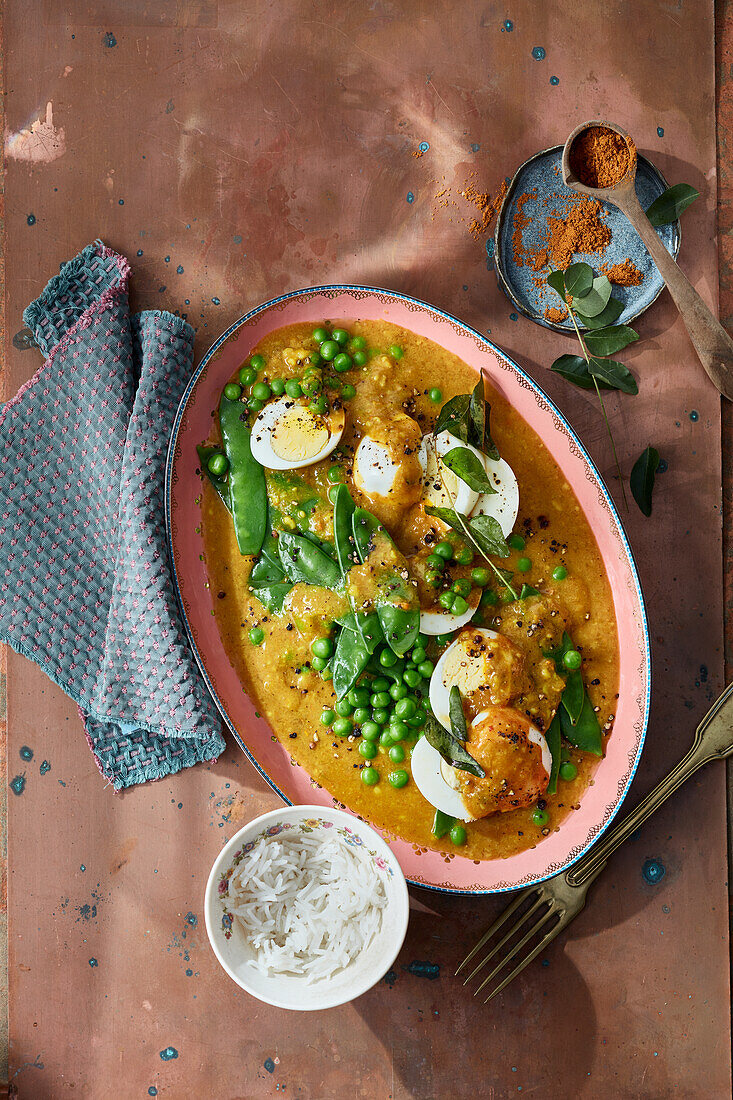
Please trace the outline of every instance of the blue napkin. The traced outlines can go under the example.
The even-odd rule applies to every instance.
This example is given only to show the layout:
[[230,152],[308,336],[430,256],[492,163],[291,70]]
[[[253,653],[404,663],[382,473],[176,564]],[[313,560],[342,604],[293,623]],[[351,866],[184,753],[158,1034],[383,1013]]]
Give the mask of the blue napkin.
[[0,412],[0,638],[39,665],[79,706],[88,739],[100,770],[117,789],[165,776],[203,760],[215,759],[224,749],[221,721],[188,645],[175,596],[165,539],[164,474],[168,440],[179,401],[193,367],[193,330],[183,319],[159,310],[130,315],[127,292],[130,269],[126,259],[97,242],[65,264],[23,316],[47,359],[35,375]]

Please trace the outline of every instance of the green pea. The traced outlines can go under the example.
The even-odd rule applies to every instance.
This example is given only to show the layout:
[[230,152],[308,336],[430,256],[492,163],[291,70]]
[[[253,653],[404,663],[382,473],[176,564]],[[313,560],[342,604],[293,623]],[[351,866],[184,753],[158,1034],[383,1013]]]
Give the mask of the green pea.
[[413,688],[417,686],[423,678],[417,669],[407,668],[403,674],[403,682],[409,687]]
[[532,568],[532,563],[530,559],[526,557],[521,557],[517,563],[517,570],[522,573],[528,572]]
[[353,722],[349,717],[341,716],[336,719],[333,724],[333,730],[336,735],[342,737],[348,737],[353,731]]
[[358,752],[366,759],[372,759],[377,755],[378,751],[376,744],[369,740],[362,740],[358,747]]
[[519,533],[512,533],[507,540],[508,545],[514,549],[521,551],[525,548],[526,543],[524,538]]
[[327,664],[327,660],[317,656],[312,657],[310,662],[311,668],[315,671],[320,672],[325,668]]
[[328,707],[321,713],[320,720],[321,724],[327,727],[331,726],[335,720],[336,716],[334,711]]
[[390,345],[389,352],[390,356],[396,360],[400,360],[403,356],[404,352],[403,352],[402,348],[396,345]]
[[580,669],[582,662],[581,654],[576,650],[570,650],[563,655],[563,664],[566,669],[573,671]]
[[443,591],[438,598],[439,605],[445,609],[450,611],[453,607],[456,598],[455,594],[450,591]]
[[478,567],[471,570],[471,580],[473,584],[478,587],[483,587],[488,584],[491,578],[491,572],[487,569],[482,567]]
[[379,726],[383,726],[389,721],[389,711],[384,708],[376,708],[372,710],[372,721]]
[[393,700],[398,701],[405,698],[408,693],[408,689],[403,683],[395,683],[389,687],[389,694]]
[[331,335],[333,340],[337,342],[337,344],[342,345],[346,344],[349,340],[349,333],[345,329],[339,328],[334,328]]
[[354,386],[350,384],[345,384],[342,388],[341,395],[344,400],[349,400],[353,398],[356,394],[356,390]]
[[338,491],[338,486],[334,485],[327,490],[327,494],[328,498],[331,502],[331,503],[335,503],[335,498]]
[[420,672],[424,679],[429,679],[434,670],[434,665],[430,660],[426,660],[418,666],[418,671]]
[[469,605],[466,599],[460,595],[456,595],[452,608],[452,613],[456,615],[463,615],[469,609]]
[[455,554],[455,561],[461,565],[470,565],[474,559],[473,551],[468,547],[464,547]]
[[250,357],[250,366],[257,371],[259,371],[265,367],[266,362],[263,356],[257,354]]
[[256,400],[264,402],[270,398],[272,392],[270,386],[264,382],[257,382],[252,388],[252,395]]
[[330,339],[330,335],[327,329],[323,327],[317,327],[312,333],[313,339],[319,344],[320,344]]
[[342,717],[347,717],[353,714],[354,709],[345,698],[338,701],[335,705],[335,709],[337,714]]
[[285,392],[290,398],[295,399],[302,397],[302,389],[298,381],[294,379],[289,379],[285,384]]
[[304,375],[301,385],[302,390],[305,395],[314,398],[321,394],[322,390],[322,381],[320,375]]
[[409,780],[409,775],[407,771],[403,769],[396,769],[388,774],[388,780],[391,786],[398,789],[405,787]]
[[566,761],[561,763],[559,771],[560,778],[568,782],[573,780],[577,777],[578,771],[576,765],[570,761]]
[[435,387],[429,390],[429,397],[432,402],[437,404],[442,401],[442,392],[440,388]]
[[451,543],[447,541],[441,541],[433,548],[433,553],[437,555],[446,561],[452,560],[454,551]]
[[238,377],[242,386],[250,386],[256,381],[257,375],[257,371],[249,367],[244,367],[240,369]]
[[361,779],[364,784],[368,786],[375,786],[379,781],[379,772],[374,767],[370,766],[361,770]]
[[329,362],[332,360],[338,355],[340,350],[337,342],[331,339],[328,339],[321,343],[320,350],[320,354],[325,361]]
[[265,635],[264,631],[260,626],[254,627],[249,631],[249,639],[252,644],[258,646],[263,642]]
[[354,351],[362,350],[366,348],[366,341],[364,337],[360,336],[354,336],[350,342],[350,346]]
[[430,588],[436,589],[441,586],[442,580],[440,572],[432,569],[426,571],[425,576],[425,583]]
[[308,407],[311,412],[323,415],[328,411],[328,403],[326,397],[322,395],[312,398]]
[[369,703],[371,694],[368,688],[354,688],[349,692],[347,697],[352,706],[357,707],[366,707]]
[[567,578],[567,570],[565,566],[560,565],[554,569],[552,575],[553,579],[560,581]]
[[397,743],[405,738],[408,734],[409,730],[405,722],[397,719],[392,719],[388,728],[388,732],[390,733],[393,743]]
[[372,694],[370,701],[372,707],[379,709],[388,707],[391,701],[391,697],[387,691],[382,691]]
[[414,700],[409,697],[403,697],[397,701],[395,708],[395,713],[399,719],[405,720],[413,717],[417,711],[417,706]]
[[326,680],[331,680],[333,676],[333,672],[331,668],[327,665],[320,673],[321,679]]
[[495,606],[498,601],[498,596],[493,590],[483,591],[480,601],[480,606]]
[[340,373],[348,371],[352,366],[352,358],[347,354],[341,351],[333,360],[333,366],[336,371]]
[[411,658],[416,666],[420,664],[426,658],[427,654],[424,647],[416,644],[411,651]]
[[353,719],[356,724],[360,726],[369,721],[371,713],[370,709],[366,707],[357,707],[353,713]]
[[224,396],[231,401],[236,401],[241,397],[242,391],[241,386],[234,382],[227,384],[224,388]]
[[275,396],[282,396],[285,391],[285,383],[284,379],[278,377],[271,380],[270,385],[272,392]]
[[455,846],[464,846],[467,840],[467,833],[465,828],[459,824],[455,824],[450,831],[450,837],[451,843]]
[[465,596],[469,594],[471,590],[471,582],[466,578],[460,578],[453,583],[452,590],[457,595]]
[[367,721],[362,724],[361,728],[362,738],[372,742],[378,740],[381,732],[380,726],[376,723],[372,721]]
[[406,720],[406,724],[412,729],[420,729],[425,725],[427,718],[426,712],[419,707],[414,716]]
[[379,657],[379,662],[382,667],[387,668],[391,668],[396,664],[398,659],[391,649],[386,647],[381,650]]
[[308,361],[309,363],[309,369],[313,368],[317,368],[321,366],[323,362],[321,355],[317,352],[313,352],[309,357]]
[[535,825],[540,828],[544,827],[548,823],[549,817],[546,811],[536,808],[532,814],[532,820]]
[[446,562],[444,558],[432,552],[425,560],[428,566],[435,570],[441,571],[445,568]]
[[400,744],[391,747],[388,754],[390,759],[393,763],[402,763],[405,758],[405,751]]
[[385,677],[381,676],[376,678],[372,681],[372,692],[384,692],[389,688],[390,680]]
[[208,470],[215,476],[219,477],[226,473],[229,467],[229,463],[224,454],[216,453],[210,456],[207,463]]
[[389,748],[394,743],[393,739],[392,730],[389,726],[381,730],[379,741],[381,745],[386,748]]
[[364,366],[368,361],[368,354],[364,351],[359,350],[354,352],[353,357],[353,362],[358,366]]
[[324,658],[328,658],[332,656],[334,649],[333,643],[329,637],[318,637],[312,642],[311,649],[316,656]]

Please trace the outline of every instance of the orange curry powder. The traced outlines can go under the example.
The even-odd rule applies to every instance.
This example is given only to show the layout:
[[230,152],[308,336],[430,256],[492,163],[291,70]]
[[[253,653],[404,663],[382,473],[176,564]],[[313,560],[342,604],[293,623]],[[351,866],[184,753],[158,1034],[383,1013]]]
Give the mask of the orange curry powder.
[[582,131],[576,138],[571,146],[569,159],[572,172],[579,181],[586,186],[594,188],[610,188],[615,186],[627,175],[635,158],[635,148],[613,129],[601,126],[592,126]]
[[610,282],[617,285],[627,287],[640,285],[643,280],[643,274],[633,263],[630,259],[626,259],[621,262],[611,265],[604,265],[601,269],[601,273],[606,275]]

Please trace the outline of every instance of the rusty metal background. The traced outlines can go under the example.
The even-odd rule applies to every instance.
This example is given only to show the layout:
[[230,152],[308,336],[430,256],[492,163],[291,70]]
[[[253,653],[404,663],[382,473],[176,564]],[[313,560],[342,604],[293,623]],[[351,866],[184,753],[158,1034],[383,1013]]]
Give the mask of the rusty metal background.
[[[264,298],[313,282],[358,280],[414,293],[462,316],[516,356],[561,405],[614,487],[609,451],[596,404],[545,369],[571,343],[515,317],[495,282],[483,235],[468,231],[475,209],[459,193],[471,181],[491,194],[528,154],[560,140],[584,117],[616,118],[672,182],[691,182],[703,195],[685,216],[681,264],[713,305],[717,296],[713,3],[672,0],[602,4],[599,0],[379,2],[160,0],[81,0],[72,17],[60,0],[5,4],[7,330],[5,393],[26,381],[39,361],[22,332],[22,310],[62,261],[98,235],[131,258],[135,304],[180,310],[197,327],[199,352],[238,315]],[[234,749],[213,766],[116,796],[102,785],[71,703],[28,662],[8,655],[9,726],[11,1086],[20,1097],[183,1097],[412,1098],[541,1096],[726,1097],[731,1093],[724,771],[705,771],[616,856],[571,932],[487,1010],[474,1004],[451,972],[502,903],[415,894],[408,939],[389,980],[345,1009],[299,1018],[252,1002],[221,973],[204,938],[201,892],[213,857],[241,821],[276,804],[275,797]],[[641,340],[623,355],[640,378],[640,396],[608,399],[624,469],[651,442],[665,457],[650,521],[633,509],[626,518],[650,610],[656,689],[647,748],[630,800],[638,799],[680,754],[723,679],[720,408],[666,294],[638,324]],[[721,146],[729,140],[727,23],[719,21]],[[733,314],[730,288],[724,283],[723,316]]]

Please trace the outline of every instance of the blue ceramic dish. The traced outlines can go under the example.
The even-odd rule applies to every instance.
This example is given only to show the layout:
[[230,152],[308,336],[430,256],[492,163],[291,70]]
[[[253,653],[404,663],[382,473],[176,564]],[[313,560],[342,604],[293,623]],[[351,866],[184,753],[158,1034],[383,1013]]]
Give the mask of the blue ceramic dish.
[[[524,250],[542,251],[547,216],[561,212],[567,202],[579,197],[561,181],[562,145],[538,153],[522,164],[515,174],[499,213],[494,237],[495,267],[499,284],[518,311],[542,326],[559,331],[574,331],[570,319],[557,323],[547,320],[543,313],[547,308],[561,305],[558,296],[544,282],[545,273],[538,273],[529,266],[516,264],[512,244],[519,197],[529,192],[533,196],[523,203],[521,213],[530,220],[521,232]],[[617,323],[628,323],[640,315],[656,300],[664,286],[662,278],[633,227],[617,208],[607,203],[600,203],[607,215],[604,220],[611,232],[611,242],[602,254],[577,254],[575,260],[588,262],[597,272],[602,264],[611,266],[628,258],[644,276],[641,284],[633,287],[613,286],[612,294],[624,302],[624,309]],[[669,187],[664,177],[645,157],[638,155],[636,190],[641,206],[645,209]],[[679,220],[656,230],[673,258],[677,258],[681,240]]]

